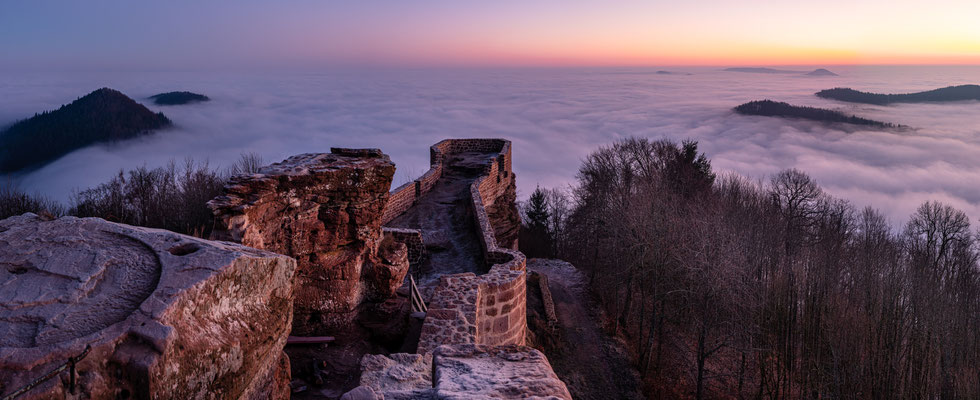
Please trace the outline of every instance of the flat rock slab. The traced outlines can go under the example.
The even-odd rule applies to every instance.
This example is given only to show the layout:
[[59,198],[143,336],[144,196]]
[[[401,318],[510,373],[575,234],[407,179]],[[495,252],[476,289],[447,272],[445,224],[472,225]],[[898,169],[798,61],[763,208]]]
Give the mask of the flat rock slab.
[[556,399],[572,399],[566,386],[556,375],[544,354],[532,348],[523,346],[446,345],[437,348],[434,354],[434,369],[436,398],[443,399],[518,399],[533,398]]
[[367,398],[372,394],[382,395],[385,399],[572,399],[566,386],[556,375],[544,354],[530,347],[512,345],[506,346],[494,346],[460,344],[439,346],[431,355],[408,354],[400,353],[388,355],[365,355],[361,361],[362,373],[359,387],[348,393],[350,399]]
[[[383,399],[392,400],[428,398],[432,392],[432,355],[397,353],[389,356],[368,354],[361,359],[361,375],[359,388],[370,388],[372,392],[383,394]],[[352,396],[359,392],[367,393],[366,389],[356,389],[351,391]]]
[[[208,241],[161,230],[134,227],[93,218],[66,217],[48,221],[31,213],[0,221],[0,394],[6,395],[54,369],[91,345],[90,353],[78,364],[78,392],[93,398],[261,398],[288,396],[289,367],[282,351],[292,320],[292,278],[297,264],[291,258],[230,243]],[[63,398],[67,388],[68,372],[64,372],[20,398]]]

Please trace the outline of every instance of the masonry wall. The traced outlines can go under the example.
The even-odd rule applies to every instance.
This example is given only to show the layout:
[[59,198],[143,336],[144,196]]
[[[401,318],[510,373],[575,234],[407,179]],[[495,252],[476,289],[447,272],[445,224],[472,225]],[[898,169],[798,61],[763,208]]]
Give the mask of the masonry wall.
[[442,162],[448,155],[467,151],[500,152],[498,156],[486,166],[483,176],[474,181],[470,188],[473,213],[479,233],[484,257],[490,268],[488,273],[478,276],[471,273],[442,276],[430,302],[428,313],[422,329],[418,353],[429,353],[441,344],[459,344],[466,343],[492,345],[525,344],[526,328],[526,257],[517,251],[499,247],[487,209],[513,185],[514,176],[510,168],[511,160],[510,142],[502,139],[451,139],[440,142],[430,148],[431,164],[441,166]]
[[[416,180],[404,184],[390,192],[389,201],[383,213],[382,223],[386,224],[409,209],[415,202],[420,197],[431,190],[442,174],[443,163],[447,156],[458,153],[471,151],[490,152],[499,152],[500,154],[492,166],[495,176],[499,170],[503,177],[512,177],[511,170],[511,161],[510,142],[503,139],[447,139],[430,146],[430,169]],[[499,195],[499,191],[492,190],[485,194],[484,200],[488,199],[495,193]],[[488,186],[488,190],[497,188]]]

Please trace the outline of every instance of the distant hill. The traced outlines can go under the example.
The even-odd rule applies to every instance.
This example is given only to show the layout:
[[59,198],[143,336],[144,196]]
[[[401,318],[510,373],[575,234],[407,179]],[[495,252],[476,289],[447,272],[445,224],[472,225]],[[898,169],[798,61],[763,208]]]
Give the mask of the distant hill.
[[735,72],[752,73],[779,74],[788,74],[803,73],[803,71],[783,70],[768,68],[741,67],[740,67],[736,67],[732,68],[727,68],[723,71]]
[[735,107],[734,111],[740,114],[747,115],[772,116],[777,117],[797,118],[832,123],[844,123],[877,127],[882,128],[895,128],[901,126],[893,124],[861,118],[836,111],[812,107],[800,106],[796,106],[783,102],[777,102],[769,100],[749,102]]
[[128,139],[171,125],[171,121],[161,113],[155,113],[118,91],[103,87],[53,111],[42,113],[16,123],[0,133],[0,173],[11,172],[32,167],[38,167],[72,151],[93,144]]
[[173,92],[161,93],[148,97],[152,99],[156,105],[180,105],[198,102],[210,101],[210,98],[204,95],[186,91],[175,91]]
[[811,76],[837,76],[839,75],[835,73],[828,70],[826,69],[820,68],[806,74],[806,75]]
[[974,100],[980,100],[980,85],[960,85],[947,87],[928,91],[904,94],[882,94],[863,92],[848,88],[837,88],[825,90],[815,93],[818,97],[850,102],[880,105],[885,105],[893,103],[913,103],[944,102]]

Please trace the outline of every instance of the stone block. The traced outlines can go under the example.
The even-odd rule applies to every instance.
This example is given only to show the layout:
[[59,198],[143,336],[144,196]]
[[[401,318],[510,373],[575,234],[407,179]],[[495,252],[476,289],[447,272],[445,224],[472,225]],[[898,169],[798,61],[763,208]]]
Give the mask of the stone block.
[[[87,356],[78,363],[78,392],[86,398],[156,398],[160,399],[281,398],[288,396],[289,368],[282,350],[290,329],[292,314],[292,280],[297,262],[284,256],[231,243],[208,241],[161,230],[134,227],[92,218],[66,217],[48,221],[30,213],[0,221],[0,393],[8,393],[47,373],[90,346]],[[21,399],[66,398],[67,372],[25,394]]]
[[529,398],[546,398],[571,399],[571,396],[563,382],[556,376],[546,358],[540,351],[528,347],[516,346],[449,345],[439,347],[434,351],[433,362],[436,397],[442,399],[462,399],[485,398],[506,399]]

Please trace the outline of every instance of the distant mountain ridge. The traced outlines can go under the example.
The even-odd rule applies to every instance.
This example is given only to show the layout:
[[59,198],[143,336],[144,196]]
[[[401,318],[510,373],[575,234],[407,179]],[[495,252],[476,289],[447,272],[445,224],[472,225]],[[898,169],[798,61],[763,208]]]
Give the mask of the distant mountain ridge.
[[174,91],[172,92],[161,93],[148,97],[158,105],[180,105],[198,102],[203,102],[210,101],[210,98],[207,96],[187,91]]
[[754,73],[782,74],[791,74],[802,73],[805,71],[783,70],[769,68],[747,67],[734,67],[730,68],[726,68],[725,71],[733,72]]
[[980,85],[968,85],[950,86],[933,90],[906,94],[881,94],[859,91],[849,88],[838,88],[823,90],[814,94],[818,97],[848,102],[881,105],[886,105],[894,103],[917,103],[980,100]]
[[724,71],[733,72],[769,74],[801,74],[809,76],[837,76],[839,75],[823,68],[819,68],[809,72],[794,70],[785,70],[761,67],[733,67],[724,69]]
[[835,73],[823,68],[819,68],[806,74],[806,75],[811,76],[839,76],[839,75]]
[[47,111],[15,123],[0,133],[0,173],[12,172],[28,168],[39,167],[74,150],[98,143],[110,142],[134,138],[154,130],[171,126],[172,122],[161,113],[155,113],[118,91],[102,87],[54,111]]
[[762,100],[745,103],[734,108],[735,112],[745,115],[771,116],[778,117],[796,118],[833,123],[842,123],[871,126],[882,128],[896,128],[902,126],[863,118],[842,113],[837,111],[805,106],[796,106],[783,102],[778,102],[770,100]]

